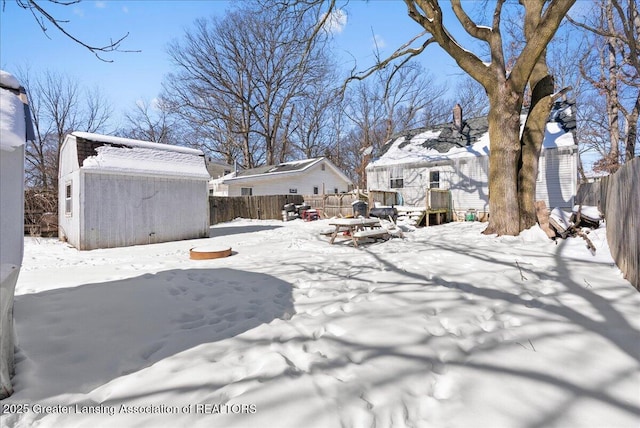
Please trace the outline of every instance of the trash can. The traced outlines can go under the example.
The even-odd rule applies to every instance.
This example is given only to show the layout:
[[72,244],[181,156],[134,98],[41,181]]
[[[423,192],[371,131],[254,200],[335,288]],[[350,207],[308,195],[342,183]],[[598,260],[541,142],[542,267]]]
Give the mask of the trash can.
[[367,202],[361,201],[356,201],[352,203],[354,217],[358,217],[360,216],[364,217],[368,217],[367,209],[368,205]]

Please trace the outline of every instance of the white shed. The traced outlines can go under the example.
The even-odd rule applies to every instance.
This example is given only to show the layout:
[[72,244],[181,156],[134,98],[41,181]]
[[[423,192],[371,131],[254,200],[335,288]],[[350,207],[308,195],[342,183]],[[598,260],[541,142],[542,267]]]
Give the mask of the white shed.
[[211,182],[212,194],[216,196],[284,195],[293,194],[308,195],[334,193],[342,193],[351,190],[352,181],[330,161],[324,157],[320,157],[264,166],[251,169],[236,171]]
[[11,376],[14,366],[13,304],[15,288],[22,262],[24,245],[24,157],[26,140],[33,140],[29,108],[26,102],[25,90],[11,74],[0,70],[0,400],[12,394]]
[[176,146],[82,132],[74,132],[66,137],[61,148],[59,174],[59,237],[81,250],[127,246],[205,237],[209,237],[209,208],[207,190],[209,175],[205,166],[204,154],[199,150]]
[[[427,189],[431,188],[450,189],[454,211],[475,209],[481,216],[489,211],[489,185],[488,181],[489,159],[489,141],[487,116],[463,120],[459,128],[452,123],[404,132],[393,137],[382,149],[382,153],[366,167],[368,190],[397,191],[401,196],[402,204],[412,206],[425,206]],[[556,103],[547,123],[536,186],[536,199],[545,201],[548,207],[573,208],[577,185],[578,152],[573,133],[576,127],[574,104],[564,101]],[[520,121],[527,119],[523,114]]]

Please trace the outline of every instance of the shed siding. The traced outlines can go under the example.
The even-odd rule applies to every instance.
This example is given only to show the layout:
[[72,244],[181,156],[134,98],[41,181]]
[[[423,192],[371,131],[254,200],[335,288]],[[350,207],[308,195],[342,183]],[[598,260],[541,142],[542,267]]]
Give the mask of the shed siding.
[[[81,186],[79,168],[77,154],[76,139],[72,136],[68,136],[65,140],[61,148],[60,157],[58,195],[58,228],[59,238],[66,241],[75,246],[79,243],[80,217],[79,212],[81,192],[80,191]],[[66,184],[71,182],[72,188],[72,214],[67,216],[65,203],[66,195]]]
[[209,229],[209,219],[206,181],[196,180],[94,173],[84,172],[83,202],[82,206],[84,223],[81,230],[80,242],[78,248],[82,250],[137,245],[186,239],[208,237]]
[[[58,195],[58,228],[59,238],[68,242],[75,247],[79,243],[81,222],[80,214],[81,199],[82,195],[81,188],[82,183],[79,171],[74,171],[59,178]],[[70,183],[72,191],[71,204],[71,214],[66,214],[66,184]]]

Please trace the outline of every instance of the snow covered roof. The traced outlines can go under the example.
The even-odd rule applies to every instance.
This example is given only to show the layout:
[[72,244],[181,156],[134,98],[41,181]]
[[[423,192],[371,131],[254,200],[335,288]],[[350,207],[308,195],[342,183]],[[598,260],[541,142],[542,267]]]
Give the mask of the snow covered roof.
[[79,165],[83,169],[127,173],[149,174],[189,178],[196,178],[209,179],[209,174],[205,166],[204,153],[200,150],[166,144],[162,144],[131,139],[83,132],[74,132],[66,139],[75,138]]
[[264,178],[288,174],[297,174],[308,170],[314,166],[324,162],[346,181],[351,183],[350,179],[332,163],[323,156],[318,158],[307,159],[282,163],[275,165],[267,165],[251,169],[241,170],[237,172],[233,172],[223,178],[224,182],[228,182],[234,180]]
[[[382,148],[380,156],[369,164],[367,168],[382,166],[402,164],[423,164],[464,157],[485,156],[489,154],[488,118],[484,116],[464,120],[459,130],[451,123],[442,124],[429,128],[422,128],[405,131],[392,137]],[[574,146],[575,142],[572,131],[576,128],[574,102],[560,101],[554,105],[547,125],[543,145],[545,149]],[[523,126],[527,115],[521,115],[521,126]]]
[[27,133],[26,117],[29,113],[28,109],[20,98],[20,90],[21,86],[16,78],[6,71],[0,70],[0,150],[11,151],[18,147],[25,145]]

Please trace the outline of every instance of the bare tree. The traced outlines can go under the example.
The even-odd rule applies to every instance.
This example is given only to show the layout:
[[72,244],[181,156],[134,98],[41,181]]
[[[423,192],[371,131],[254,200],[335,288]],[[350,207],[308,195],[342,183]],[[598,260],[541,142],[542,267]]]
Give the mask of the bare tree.
[[[379,61],[363,73],[352,76],[350,80],[364,78],[398,61],[405,62],[425,51],[429,45],[436,43],[453,58],[462,70],[483,86],[489,98],[489,132],[491,143],[489,174],[490,199],[489,204],[491,215],[485,233],[516,235],[522,230],[535,224],[535,208],[528,201],[534,198],[537,161],[544,134],[544,129],[553,98],[553,80],[546,72],[545,51],[567,13],[576,0],[518,0],[524,10],[522,26],[525,43],[517,54],[510,59],[505,56],[505,42],[502,25],[503,10],[507,4],[506,0],[493,0],[493,12],[487,25],[479,25],[466,12],[461,0],[453,0],[449,2],[458,21],[468,37],[483,46],[478,54],[464,48],[460,40],[453,37],[453,33],[444,22],[443,13],[438,0],[404,0],[410,18],[421,26],[424,30],[400,47],[386,59]],[[520,141],[520,116],[527,87],[532,87],[532,97],[536,97]],[[321,1],[306,0],[298,2],[303,4],[316,3]],[[336,7],[335,2],[329,2],[329,12]]]
[[[404,49],[395,53],[391,58],[419,54],[431,43],[436,42],[454,59],[461,68],[484,87],[489,99],[489,132],[491,143],[489,174],[490,208],[491,216],[485,233],[516,235],[522,230],[535,224],[535,209],[532,202],[535,194],[535,181],[539,152],[544,134],[544,128],[551,106],[552,82],[547,73],[544,57],[546,47],[553,37],[558,27],[575,0],[552,0],[545,2],[537,0],[521,0],[520,4],[524,7],[524,18],[523,27],[526,43],[512,61],[508,62],[504,52],[504,43],[501,26],[504,0],[496,0],[489,26],[477,25],[465,11],[460,0],[451,0],[451,6],[455,15],[469,37],[481,41],[490,52],[489,63],[462,46],[445,25],[439,2],[435,0],[405,0],[410,17],[424,28],[431,37],[424,41],[418,49]],[[535,99],[524,130],[522,143],[520,139],[520,114],[527,86],[531,87]]]
[[[55,6],[67,6],[76,5],[83,0],[15,0],[18,7],[29,12],[37,23],[44,34],[48,37],[49,25],[51,25],[69,39],[92,52],[100,61],[113,62],[106,59],[101,55],[112,52],[139,52],[130,50],[121,50],[121,43],[128,37],[129,33],[115,40],[110,40],[109,43],[102,45],[94,45],[83,40],[66,29],[66,25],[70,21],[60,19],[55,16],[57,13],[51,10]],[[3,10],[6,6],[6,0],[2,0]]]
[[25,169],[26,181],[29,186],[45,190],[56,191],[60,149],[67,133],[75,131],[98,132],[105,127],[112,111],[108,102],[99,89],[83,90],[76,80],[67,75],[49,71],[43,73],[32,79],[28,71],[22,71],[20,78],[27,88],[36,136],[36,140],[27,144],[25,152],[26,162]]
[[[408,62],[395,66],[390,66],[346,89],[344,112],[351,124],[350,139],[349,144],[353,145],[350,156],[354,156],[353,166],[359,187],[366,187],[365,167],[371,159],[371,154],[379,153],[383,145],[397,132],[426,125],[425,121],[432,120],[441,123],[450,114],[442,115],[446,86],[434,83],[435,79],[418,64]],[[451,109],[447,105],[446,112]]]
[[117,133],[124,137],[160,143],[177,144],[181,143],[174,134],[177,125],[166,108],[159,102],[140,100],[136,102],[133,110],[124,114],[125,126]]
[[[328,150],[333,146],[337,137],[335,124],[336,114],[342,108],[341,97],[337,89],[333,91],[326,90],[326,87],[319,86],[315,89],[316,96],[305,97],[298,102],[293,117],[293,127],[290,134],[292,151],[308,158],[312,158],[325,155]],[[337,78],[332,81],[337,81]]]
[[[463,76],[458,82],[455,89],[455,101],[460,104],[465,117],[475,117],[486,116],[488,112],[488,99],[485,90],[479,83],[468,76]],[[442,115],[446,114],[446,117],[435,123],[442,123],[450,119],[450,111],[452,103],[440,109]]]
[[580,69],[583,76],[599,94],[606,98],[607,120],[604,128],[609,137],[609,149],[595,165],[594,169],[613,173],[623,160],[630,160],[636,156],[638,119],[640,114],[640,61],[638,57],[640,50],[640,17],[636,0],[599,0],[594,6],[594,13],[586,14],[583,20],[569,19],[573,24],[580,28],[588,30],[591,34],[591,48],[585,52]]
[[166,79],[163,100],[203,134],[211,136],[210,147],[219,154],[242,153],[242,166],[251,167],[264,163],[270,164],[285,160],[294,150],[294,130],[298,128],[293,121],[297,112],[309,97],[319,97],[318,90],[327,86],[319,84],[332,68],[323,46],[327,35],[316,30],[320,17],[316,14],[300,18],[276,3],[270,7],[255,3],[244,3],[228,13],[223,19],[198,20],[193,30],[188,30],[182,42],[174,42],[169,49],[169,53],[178,70]]
[[342,149],[342,155],[350,160],[350,169],[356,177],[356,182],[359,187],[366,187],[365,169],[368,159],[364,154],[366,149],[371,147],[373,151],[378,151],[385,141],[387,133],[386,117],[382,95],[383,88],[378,87],[375,82],[367,80],[359,82],[347,91],[345,98],[344,113],[350,122],[350,130],[347,143]]

